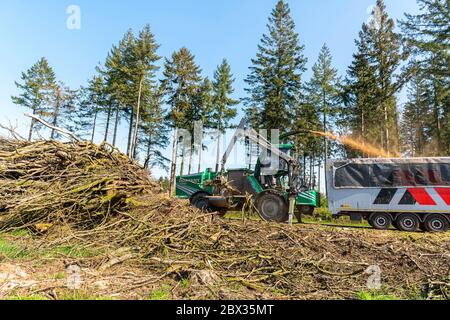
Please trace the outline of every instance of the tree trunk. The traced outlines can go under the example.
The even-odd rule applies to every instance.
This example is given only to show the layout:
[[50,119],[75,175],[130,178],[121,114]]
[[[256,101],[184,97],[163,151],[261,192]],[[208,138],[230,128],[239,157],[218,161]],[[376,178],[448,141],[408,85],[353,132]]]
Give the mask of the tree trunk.
[[131,109],[129,123],[128,141],[127,144],[127,154],[129,157],[130,153],[131,145],[133,129],[134,111],[134,110],[132,107]]
[[[56,101],[53,118],[52,125],[55,127],[57,127],[57,123],[58,117],[60,110],[61,96],[61,92],[59,88],[57,90],[56,97]],[[56,131],[54,129],[51,130],[51,135],[50,139],[53,140],[54,140]]]
[[191,174],[192,164],[193,151],[193,147],[191,144],[191,147],[189,151],[188,169],[188,173],[189,175]]
[[170,196],[176,196],[176,163],[178,143],[178,130],[176,127],[174,130],[173,144],[172,151],[172,161],[171,166],[170,179],[169,183],[170,189],[169,187]]
[[184,174],[185,157],[185,153],[186,151],[184,137],[183,135],[182,155],[180,167],[180,176],[183,176]]
[[94,118],[92,131],[91,138],[91,143],[93,143],[94,142],[96,127],[98,113],[98,109],[97,108],[94,114]]
[[436,85],[437,84],[433,83],[434,98],[433,105],[434,103],[433,110],[435,119],[436,129],[437,147],[438,145],[437,151],[438,155],[442,155],[442,146],[441,125],[441,121],[439,113],[439,102],[437,98],[437,90]]
[[140,120],[141,99],[142,95],[142,88],[144,79],[143,75],[140,80],[139,88],[138,97],[136,116],[136,121],[135,125],[134,136],[131,149],[131,154],[130,158],[134,160],[136,152],[137,146],[137,142],[139,130]]
[[249,153],[248,161],[249,159],[249,165],[248,169],[251,170],[252,166],[252,145],[251,140],[247,138],[247,141]]
[[106,125],[104,138],[104,142],[106,142],[108,141],[109,129],[110,124],[110,120],[112,109],[111,104],[108,108],[108,112]]
[[303,153],[303,184],[306,184],[306,155],[307,154]]
[[390,154],[390,141],[389,125],[388,123],[389,119],[387,105],[386,101],[382,104],[384,104],[384,118],[385,124],[384,122],[385,130],[385,146],[388,157]]
[[201,142],[199,150],[198,168],[198,173],[202,172],[201,171],[202,162],[203,148],[203,143]]
[[222,116],[220,112],[219,114],[218,125],[218,131],[217,144],[216,163],[216,172],[219,172],[220,159],[220,155],[221,147],[220,149],[221,143],[221,139],[222,131],[221,133],[222,128],[221,124],[222,120]]
[[151,157],[151,150],[152,140],[152,136],[151,131],[148,136],[147,147],[147,151],[146,158],[144,166],[145,169],[149,169],[150,165]]
[[321,191],[321,161],[319,157],[318,162],[318,190],[320,194]]
[[[32,117],[29,131],[28,141],[30,142],[32,138],[33,128],[34,130],[35,119],[33,118]],[[33,115],[36,115],[36,108],[34,105],[33,110]]]
[[[324,163],[325,173],[327,169],[328,159],[328,140],[325,136],[324,141]],[[323,122],[324,130],[325,134],[328,130],[327,125],[327,108],[325,98],[324,96],[324,106],[323,115],[324,117]],[[325,187],[327,184],[327,180],[326,173],[324,177]],[[328,191],[326,187],[325,189],[325,194],[326,198],[328,195]]]
[[[365,145],[366,138],[365,135],[365,114],[363,109],[361,109],[361,132],[362,142],[363,148]],[[364,157],[367,155],[363,153],[362,156]],[[361,108],[363,108],[362,106]]]
[[113,146],[116,146],[117,136],[118,127],[120,118],[119,115],[120,110],[120,106],[118,103],[116,106],[115,123],[114,127],[113,142]]
[[217,144],[216,161],[216,166],[215,171],[218,172],[219,172],[220,168],[220,153],[221,137],[221,133],[219,129],[217,139]]

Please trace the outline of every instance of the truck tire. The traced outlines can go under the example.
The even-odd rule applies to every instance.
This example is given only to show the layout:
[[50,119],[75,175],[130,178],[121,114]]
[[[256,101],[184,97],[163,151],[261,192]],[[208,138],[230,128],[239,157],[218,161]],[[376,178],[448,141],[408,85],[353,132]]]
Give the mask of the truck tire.
[[270,193],[266,193],[258,197],[256,205],[258,211],[262,219],[266,221],[280,222],[284,222],[288,220],[288,212],[289,208],[284,198],[278,195]]
[[210,212],[211,210],[208,200],[204,197],[206,197],[209,195],[206,193],[199,193],[192,197],[190,201],[192,206],[193,206],[199,209],[200,210],[207,212]]
[[376,213],[372,213],[369,218],[368,221],[371,226],[375,229],[380,230],[385,230],[389,229],[392,223],[392,218],[388,213],[378,212]]
[[405,213],[398,216],[395,224],[398,230],[408,232],[413,232],[417,231],[420,225],[420,221],[418,217],[414,214],[410,213]]
[[449,222],[447,218],[441,215],[437,214],[430,214],[425,220],[424,225],[425,229],[429,232],[436,232],[434,233],[441,232],[447,232],[449,229]]

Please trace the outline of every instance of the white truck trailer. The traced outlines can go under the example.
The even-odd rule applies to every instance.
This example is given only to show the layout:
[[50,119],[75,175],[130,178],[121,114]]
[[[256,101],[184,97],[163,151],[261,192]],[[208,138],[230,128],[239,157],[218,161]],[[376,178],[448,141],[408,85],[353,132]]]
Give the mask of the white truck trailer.
[[354,220],[366,219],[373,228],[380,229],[388,229],[392,225],[399,230],[413,232],[419,229],[431,232],[445,232],[449,230],[450,222],[450,158],[422,158],[378,159],[359,159],[336,161],[332,161],[326,169],[329,207],[335,217],[347,215]]

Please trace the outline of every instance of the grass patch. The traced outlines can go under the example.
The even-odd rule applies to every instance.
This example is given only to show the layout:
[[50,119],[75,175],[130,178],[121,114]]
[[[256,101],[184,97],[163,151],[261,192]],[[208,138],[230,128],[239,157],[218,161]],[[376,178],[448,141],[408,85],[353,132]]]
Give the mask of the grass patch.
[[169,300],[171,296],[170,289],[171,288],[167,285],[163,285],[163,286],[154,290],[149,294],[148,299],[149,300]]
[[378,291],[370,292],[366,291],[362,291],[357,294],[357,299],[362,300],[401,300],[401,299],[393,295],[385,294],[382,292],[376,292]]
[[190,287],[190,280],[188,279],[182,279],[180,282],[181,286],[186,289]]
[[106,296],[100,296],[89,294],[89,293],[82,290],[77,290],[73,291],[66,291],[58,296],[58,300],[75,301],[92,301],[111,300],[116,300],[115,298]]
[[0,238],[0,259],[3,258],[14,260],[15,259],[20,259],[28,256],[30,254],[29,253],[27,249],[14,244],[2,238]]
[[19,229],[12,231],[10,234],[15,237],[26,237],[30,236],[29,232],[27,231],[29,230],[23,229]]
[[64,279],[66,278],[66,273],[64,272],[57,272],[59,273],[55,273],[53,276],[53,278],[57,280]]

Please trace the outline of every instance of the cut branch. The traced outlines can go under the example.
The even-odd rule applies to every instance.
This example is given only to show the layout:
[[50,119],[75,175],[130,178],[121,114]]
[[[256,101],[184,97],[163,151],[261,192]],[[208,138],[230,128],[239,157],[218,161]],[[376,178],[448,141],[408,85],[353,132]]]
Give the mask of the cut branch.
[[81,142],[82,140],[74,134],[64,129],[54,126],[34,115],[27,113],[24,114],[24,115],[33,119],[39,122],[45,126],[55,131],[57,131],[64,135],[65,135],[74,140],[77,142]]

